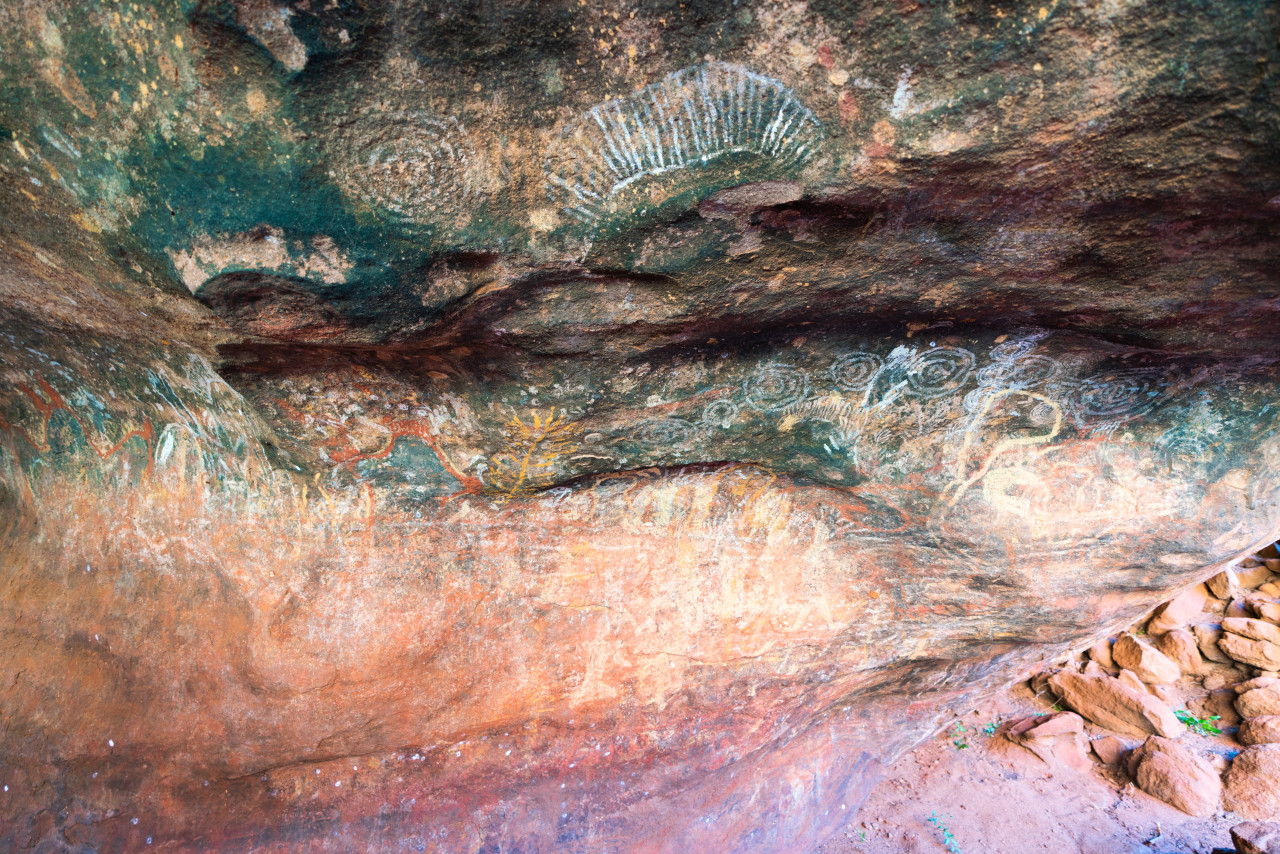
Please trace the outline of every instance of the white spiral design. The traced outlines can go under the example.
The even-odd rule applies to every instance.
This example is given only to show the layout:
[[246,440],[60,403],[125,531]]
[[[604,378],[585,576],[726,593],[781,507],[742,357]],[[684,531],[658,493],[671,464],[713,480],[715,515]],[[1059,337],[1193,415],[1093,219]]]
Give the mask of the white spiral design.
[[810,385],[807,373],[801,369],[786,365],[771,363],[759,367],[744,383],[743,389],[746,402],[755,409],[767,411],[779,411],[798,404],[808,396]]
[[1153,369],[1127,369],[1101,373],[1080,381],[1072,397],[1072,403],[1078,414],[1086,420],[1108,420],[1125,419],[1139,416],[1149,411],[1163,395],[1160,371]]
[[415,110],[384,113],[367,110],[339,128],[326,145],[336,178],[345,193],[388,218],[410,222],[432,222],[464,212],[479,201],[484,183],[478,157],[463,126],[452,118],[440,119]]
[[839,357],[828,370],[828,375],[840,391],[859,392],[865,390],[881,367],[883,363],[881,358],[875,354],[863,352],[856,352]]
[[911,359],[905,370],[908,392],[916,397],[929,398],[950,394],[960,389],[968,379],[975,362],[974,354],[966,350],[954,347],[938,347],[923,352]]

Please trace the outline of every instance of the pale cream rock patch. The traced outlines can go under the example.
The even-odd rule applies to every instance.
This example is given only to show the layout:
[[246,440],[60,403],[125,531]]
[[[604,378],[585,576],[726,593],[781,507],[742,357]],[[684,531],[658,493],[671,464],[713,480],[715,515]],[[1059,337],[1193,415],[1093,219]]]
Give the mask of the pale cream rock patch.
[[299,257],[290,256],[282,230],[267,228],[251,232],[216,238],[207,235],[197,239],[189,250],[169,251],[169,256],[187,288],[194,293],[211,277],[228,270],[254,270],[280,273],[319,280],[327,284],[344,284],[352,263],[330,237],[322,235],[312,238],[310,248]]

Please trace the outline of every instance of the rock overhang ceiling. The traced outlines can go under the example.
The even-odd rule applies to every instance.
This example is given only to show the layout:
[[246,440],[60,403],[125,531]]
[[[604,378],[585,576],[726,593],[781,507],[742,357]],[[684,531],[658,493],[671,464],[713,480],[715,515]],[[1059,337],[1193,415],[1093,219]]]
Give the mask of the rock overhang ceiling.
[[1277,11],[1266,3],[1099,4],[569,3],[7,4],[0,16],[14,50],[4,58],[3,454],[5,669],[6,844],[247,850],[805,850],[849,817],[877,770],[969,698],[1111,628],[1273,533],[1277,522],[1276,435]]

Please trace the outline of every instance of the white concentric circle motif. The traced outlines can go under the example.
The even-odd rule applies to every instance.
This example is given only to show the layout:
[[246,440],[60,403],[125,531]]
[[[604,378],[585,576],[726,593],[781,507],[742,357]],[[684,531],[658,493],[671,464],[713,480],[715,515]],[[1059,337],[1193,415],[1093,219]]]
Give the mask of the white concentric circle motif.
[[983,385],[1023,389],[1036,386],[1054,377],[1058,371],[1058,364],[1047,356],[1031,354],[995,362],[979,370],[977,380]]
[[955,392],[964,385],[972,371],[976,359],[972,353],[964,349],[952,347],[938,347],[923,352],[910,360],[906,367],[906,378],[909,392],[915,396],[927,398],[943,396]]
[[881,358],[875,354],[863,352],[855,352],[840,357],[829,367],[828,376],[841,391],[854,392],[863,391],[870,383],[883,364]]
[[1001,360],[1012,359],[1029,353],[1035,346],[1035,341],[1023,339],[1015,339],[999,344],[990,350],[990,357],[995,360]]
[[482,184],[479,160],[463,126],[452,118],[442,119],[415,111],[384,113],[365,111],[340,128],[327,145],[337,180],[346,194],[390,218],[408,221],[433,221],[452,213],[463,212],[478,200]]
[[806,372],[798,368],[782,364],[770,363],[759,367],[744,383],[743,390],[747,404],[759,410],[772,411],[782,410],[799,403],[807,397],[810,389],[810,382]]
[[1076,390],[1073,402],[1081,416],[1088,419],[1108,420],[1138,416],[1150,410],[1163,394],[1160,387],[1161,372],[1154,369],[1128,369],[1097,374],[1081,381]]
[[641,423],[637,429],[637,438],[645,444],[666,447],[677,447],[687,445],[696,435],[696,426],[687,420],[676,418],[652,419]]
[[710,427],[729,428],[738,418],[738,406],[730,400],[720,399],[711,402],[704,408],[701,418],[701,424]]

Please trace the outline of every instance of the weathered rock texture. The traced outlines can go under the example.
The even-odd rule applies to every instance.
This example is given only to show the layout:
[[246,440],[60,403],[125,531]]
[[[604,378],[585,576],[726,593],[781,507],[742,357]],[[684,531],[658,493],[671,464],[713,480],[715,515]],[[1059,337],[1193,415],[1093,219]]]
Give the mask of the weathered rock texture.
[[[1034,5],[748,1],[597,3],[208,0],[149,4],[20,0],[0,5],[0,733],[0,849],[203,850],[804,851],[852,816],[878,771],[974,696],[1124,625],[1274,534],[1280,515],[1280,297],[1276,7],[1262,0]],[[1116,679],[1067,688],[1148,733],[1181,729]],[[1221,651],[1271,663],[1271,645],[1227,629]]]
[[1225,804],[1227,808],[1246,818],[1261,821],[1268,821],[1280,813],[1280,744],[1261,744],[1247,747],[1236,756],[1225,776]]
[[1236,847],[1238,854],[1280,854],[1280,823],[1270,822],[1244,822],[1231,829],[1232,840]]
[[1135,751],[1130,761],[1134,771],[1133,776],[1138,786],[1148,793],[1191,815],[1206,816],[1217,810],[1222,799],[1222,784],[1218,774],[1208,762],[1192,753],[1176,741],[1153,736]]

